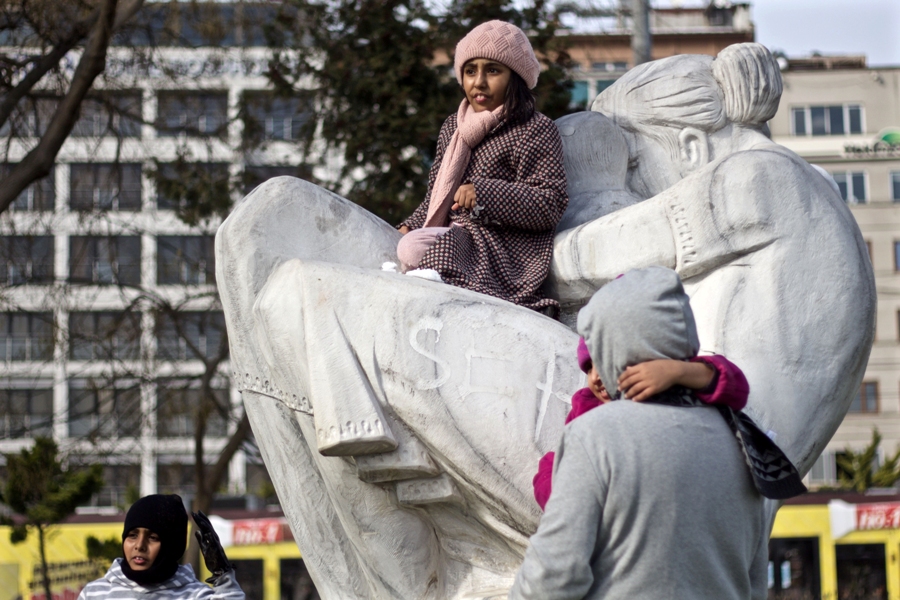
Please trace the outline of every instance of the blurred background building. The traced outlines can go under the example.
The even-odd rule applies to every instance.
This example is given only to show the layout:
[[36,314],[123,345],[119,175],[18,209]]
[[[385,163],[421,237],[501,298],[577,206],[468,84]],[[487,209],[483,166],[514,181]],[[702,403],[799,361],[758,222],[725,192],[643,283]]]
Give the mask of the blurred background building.
[[772,138],[832,175],[857,222],[867,243],[875,274],[878,297],[876,336],[864,382],[842,425],[809,475],[811,485],[833,485],[837,483],[839,467],[835,459],[849,446],[859,451],[871,441],[873,429],[877,427],[883,438],[879,455],[882,461],[900,448],[900,68],[867,68],[865,56],[814,56],[800,59],[781,57],[784,92],[778,112],[770,123]]
[[[106,486],[64,528],[48,559],[78,583],[86,535],[116,535],[124,508],[141,495],[172,492],[191,500],[204,484],[223,527],[234,535],[229,557],[240,560],[240,578],[250,598],[314,598],[299,553],[281,516],[271,483],[243,419],[239,395],[231,383],[224,320],[216,293],[213,236],[220,222],[215,209],[223,198],[235,202],[264,180],[280,174],[334,180],[338,160],[305,161],[300,141],[310,113],[306,97],[276,95],[265,73],[272,53],[265,36],[266,3],[201,3],[224,27],[215,46],[208,45],[209,33],[168,3],[149,3],[148,27],[119,38],[108,59],[106,75],[95,87],[106,92],[84,103],[78,123],[58,155],[52,174],[27,188],[0,220],[0,455],[28,447],[36,435],[54,437],[73,463],[103,463]],[[773,139],[832,174],[868,242],[878,286],[877,336],[866,378],[844,422],[807,479],[812,486],[838,484],[839,458],[848,446],[859,451],[870,442],[874,426],[885,436],[879,456],[883,462],[900,443],[900,172],[900,68],[869,69],[863,56],[815,56],[801,59],[780,56],[785,88],[779,112],[770,123]],[[633,66],[630,14],[616,10],[564,15],[562,32],[572,61],[571,111],[588,109],[593,98]],[[730,44],[755,40],[749,2],[711,2],[706,6],[662,8],[650,12],[653,58],[689,53],[714,55]],[[834,590],[841,567],[858,559],[850,551],[834,573],[835,550],[819,506],[812,521],[802,514],[794,521],[777,523],[769,583],[776,592],[793,581],[814,593]],[[36,96],[0,134],[6,157],[0,168],[0,180],[45,130],[57,98]],[[31,592],[36,549],[10,546],[5,528],[0,527],[0,600]],[[814,522],[815,527],[797,529],[793,523]],[[900,595],[900,573],[890,588]],[[149,48],[144,61],[134,48]]]

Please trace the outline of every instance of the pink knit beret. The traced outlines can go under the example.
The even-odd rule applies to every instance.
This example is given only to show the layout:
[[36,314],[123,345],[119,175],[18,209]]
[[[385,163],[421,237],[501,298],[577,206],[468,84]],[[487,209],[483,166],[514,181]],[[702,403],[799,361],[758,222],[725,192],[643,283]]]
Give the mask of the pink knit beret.
[[520,28],[510,23],[494,20],[478,25],[464,37],[456,46],[454,68],[458,81],[462,86],[462,68],[467,61],[476,58],[483,58],[497,61],[508,67],[521,76],[529,88],[535,88],[540,71],[540,64],[526,35]]

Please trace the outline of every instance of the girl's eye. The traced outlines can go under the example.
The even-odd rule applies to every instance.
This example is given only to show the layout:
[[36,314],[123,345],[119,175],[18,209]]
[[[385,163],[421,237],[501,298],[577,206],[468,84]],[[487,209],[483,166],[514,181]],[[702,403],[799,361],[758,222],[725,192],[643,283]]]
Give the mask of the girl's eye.
[[149,536],[151,541],[157,542],[160,540],[159,536],[155,534],[152,534]]

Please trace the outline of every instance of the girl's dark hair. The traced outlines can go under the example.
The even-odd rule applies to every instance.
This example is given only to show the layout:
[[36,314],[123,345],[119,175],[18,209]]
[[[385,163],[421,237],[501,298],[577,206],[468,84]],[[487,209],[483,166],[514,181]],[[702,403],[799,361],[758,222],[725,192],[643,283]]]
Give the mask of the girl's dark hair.
[[504,104],[505,112],[510,123],[521,122],[525,122],[531,118],[535,110],[535,97],[521,76],[514,71],[511,71],[511,77],[506,92],[506,96]]

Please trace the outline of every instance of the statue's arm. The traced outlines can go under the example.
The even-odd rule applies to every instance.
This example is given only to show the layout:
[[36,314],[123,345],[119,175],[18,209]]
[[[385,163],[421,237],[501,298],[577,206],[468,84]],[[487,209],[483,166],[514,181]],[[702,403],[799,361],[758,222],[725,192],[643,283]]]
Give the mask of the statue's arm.
[[557,467],[553,477],[553,490],[536,534],[531,537],[525,557],[509,596],[510,600],[557,598],[583,598],[593,583],[591,559],[596,547],[607,482],[601,480],[594,460],[577,434],[567,429],[557,452]]
[[706,176],[688,178],[657,196],[555,236],[549,283],[550,293],[564,305],[581,303],[606,282],[631,269],[655,265],[673,268],[684,279],[707,273],[737,258],[754,252],[774,242],[784,227],[784,216],[773,213],[789,209],[776,207],[778,202],[789,203],[789,192],[784,190],[784,164],[772,163],[767,156],[752,156],[757,152],[734,156],[713,168]]
[[676,256],[675,240],[663,200],[657,197],[618,211],[570,230],[559,233],[555,238],[554,249],[548,283],[550,294],[558,299],[563,305],[584,302],[601,286],[628,270],[653,265],[676,268]]
[[515,154],[517,164],[515,181],[473,176],[472,180],[475,190],[476,204],[482,207],[472,219],[489,226],[499,226],[538,232],[553,231],[566,209],[568,203],[562,145],[558,129],[552,121],[543,119],[535,121],[519,139]]

